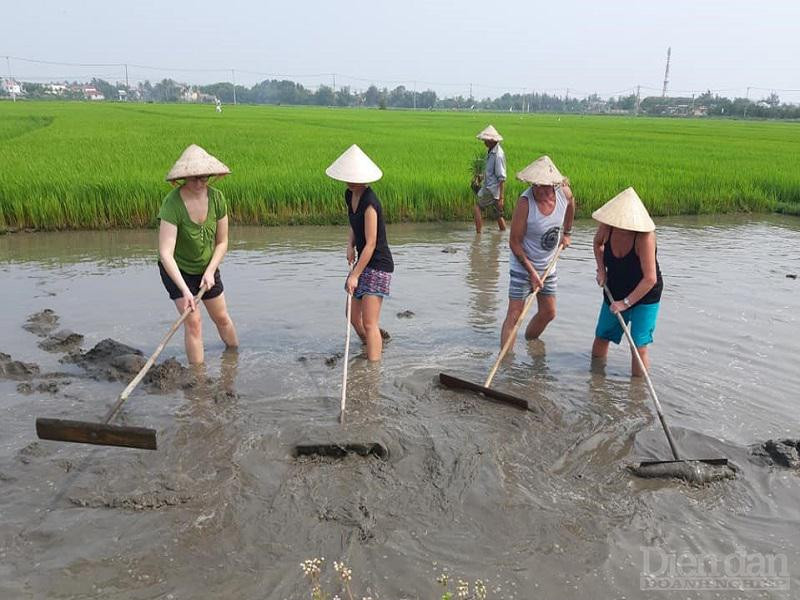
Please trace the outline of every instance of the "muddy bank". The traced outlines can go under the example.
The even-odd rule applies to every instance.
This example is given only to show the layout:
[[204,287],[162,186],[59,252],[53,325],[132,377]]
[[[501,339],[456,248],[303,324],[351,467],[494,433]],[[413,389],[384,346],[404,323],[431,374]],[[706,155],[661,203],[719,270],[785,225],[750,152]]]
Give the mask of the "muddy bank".
[[46,351],[56,353],[61,352],[65,353],[77,350],[83,341],[84,336],[67,329],[63,329],[49,335],[38,344],[40,348]]
[[[144,366],[147,360],[142,351],[107,337],[86,352],[76,352],[68,355],[62,361],[74,364],[85,370],[90,377],[99,380],[124,382],[132,379]],[[195,384],[195,377],[192,371],[172,357],[150,368],[142,383],[150,391],[170,392],[191,387]]]
[[757,444],[751,447],[751,453],[758,461],[771,466],[800,470],[800,439],[785,439],[781,440],[768,440],[762,443]]
[[26,322],[22,327],[26,330],[40,337],[45,337],[55,330],[58,325],[59,318],[52,309],[46,309],[29,316]]
[[0,352],[0,377],[15,380],[28,380],[39,374],[40,368],[37,364],[13,360],[10,355]]
[[30,382],[24,382],[17,385],[17,391],[22,394],[28,395],[35,392],[44,393],[55,394],[60,391],[60,385],[69,385],[70,381],[55,382],[57,381],[48,380],[35,385]]

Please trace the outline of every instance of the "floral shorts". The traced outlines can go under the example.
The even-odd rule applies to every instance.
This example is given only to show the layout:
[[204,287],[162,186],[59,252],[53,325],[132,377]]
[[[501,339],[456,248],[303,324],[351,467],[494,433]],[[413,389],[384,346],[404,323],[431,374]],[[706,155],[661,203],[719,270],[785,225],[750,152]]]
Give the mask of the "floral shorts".
[[360,299],[365,295],[372,295],[384,298],[389,297],[390,291],[391,273],[366,267],[359,278],[358,285],[354,293],[355,299]]

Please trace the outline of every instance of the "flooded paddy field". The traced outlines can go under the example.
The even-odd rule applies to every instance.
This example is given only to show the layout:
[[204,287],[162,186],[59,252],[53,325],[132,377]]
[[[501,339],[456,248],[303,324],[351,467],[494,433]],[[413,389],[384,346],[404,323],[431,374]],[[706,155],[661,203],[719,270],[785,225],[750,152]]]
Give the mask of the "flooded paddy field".
[[[800,463],[784,444],[785,459],[762,449],[767,440],[800,439],[799,311],[800,275],[800,219],[758,216],[659,220],[658,254],[666,285],[652,355],[652,379],[681,449],[690,457],[727,456],[739,469],[738,478],[697,488],[677,481],[636,479],[625,467],[641,459],[670,458],[644,383],[629,377],[629,353],[624,346],[612,349],[605,369],[591,369],[589,355],[601,294],[594,281],[591,222],[577,222],[572,246],[559,261],[558,316],[538,342],[517,341],[492,386],[527,399],[535,410],[524,412],[438,385],[439,371],[482,383],[496,356],[508,285],[507,235],[487,229],[477,238],[469,224],[391,225],[388,232],[397,268],[380,325],[391,333],[381,365],[369,365],[352,342],[346,423],[337,424],[344,338],[345,228],[234,228],[222,271],[229,307],[242,339],[239,353],[227,353],[205,317],[206,367],[187,371],[180,335],[175,337],[158,362],[174,357],[180,365],[132,394],[117,422],[158,429],[158,452],[37,441],[33,422],[39,416],[99,421],[124,386],[131,365],[116,366],[114,373],[87,367],[80,359],[108,337],[149,355],[177,316],[157,276],[155,230],[0,235],[0,418],[0,598],[308,598],[309,588],[298,565],[306,558],[326,557],[325,582],[333,577],[332,561],[343,560],[353,569],[352,589],[358,598],[436,598],[439,574],[486,582],[489,598],[793,598],[800,593]],[[655,574],[672,556],[728,558],[739,554],[779,559],[774,586],[755,591],[642,591],[644,576]],[[295,444],[342,439],[380,442],[389,456],[294,457]]]

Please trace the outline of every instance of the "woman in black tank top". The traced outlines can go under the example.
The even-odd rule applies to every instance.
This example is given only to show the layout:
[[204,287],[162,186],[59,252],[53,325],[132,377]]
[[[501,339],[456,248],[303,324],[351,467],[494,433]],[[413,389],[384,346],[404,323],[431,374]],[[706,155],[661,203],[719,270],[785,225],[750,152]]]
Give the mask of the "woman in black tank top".
[[350,225],[346,257],[352,269],[346,280],[345,289],[352,298],[351,324],[366,347],[367,358],[371,361],[380,360],[382,352],[382,330],[378,327],[383,299],[389,296],[391,277],[394,267],[393,259],[387,240],[382,207],[376,195],[369,184],[380,179],[383,173],[357,145],[353,145],[325,170],[327,175],[346,184],[347,188],[344,199]]
[[[604,295],[592,349],[592,359],[606,359],[610,342],[619,343],[623,331],[616,316],[620,313],[631,330],[631,334],[645,367],[649,369],[648,345],[652,342],[663,286],[663,281],[657,258],[655,226],[633,188],[628,188],[593,214],[594,219],[601,221],[594,238],[594,252],[597,265],[596,279],[599,286],[607,285],[615,301],[611,302]],[[632,356],[632,371],[634,375],[641,375],[637,360]]]

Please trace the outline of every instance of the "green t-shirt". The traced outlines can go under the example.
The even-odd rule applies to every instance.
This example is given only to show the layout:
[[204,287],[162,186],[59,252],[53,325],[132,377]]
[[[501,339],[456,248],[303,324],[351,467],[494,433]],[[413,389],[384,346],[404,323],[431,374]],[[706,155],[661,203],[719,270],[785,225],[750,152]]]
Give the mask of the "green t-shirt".
[[228,215],[224,195],[217,189],[208,187],[208,213],[205,222],[198,224],[191,220],[185,205],[180,195],[180,188],[173,189],[164,199],[158,215],[159,219],[168,222],[177,226],[177,237],[174,254],[177,265],[183,271],[190,274],[202,274],[210,261],[214,250],[217,225],[217,221]]

